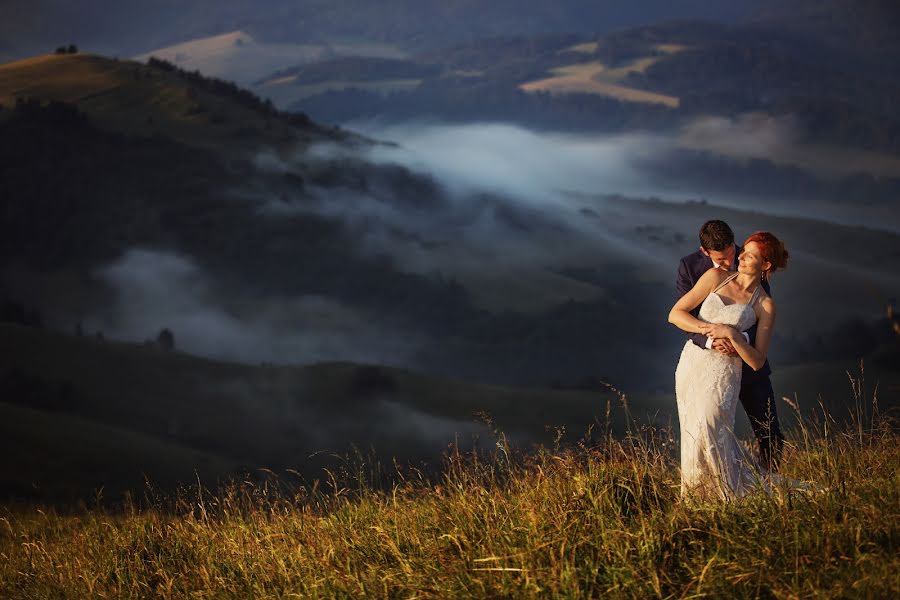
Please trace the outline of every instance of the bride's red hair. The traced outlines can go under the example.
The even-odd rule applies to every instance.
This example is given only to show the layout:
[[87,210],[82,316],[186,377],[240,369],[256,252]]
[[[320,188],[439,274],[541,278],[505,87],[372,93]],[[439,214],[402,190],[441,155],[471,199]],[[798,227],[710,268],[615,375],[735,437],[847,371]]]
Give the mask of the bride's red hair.
[[784,245],[779,239],[770,232],[758,231],[749,236],[743,243],[743,247],[752,242],[756,243],[760,250],[763,260],[769,262],[772,266],[763,274],[767,276],[775,271],[784,269],[787,265],[789,254]]

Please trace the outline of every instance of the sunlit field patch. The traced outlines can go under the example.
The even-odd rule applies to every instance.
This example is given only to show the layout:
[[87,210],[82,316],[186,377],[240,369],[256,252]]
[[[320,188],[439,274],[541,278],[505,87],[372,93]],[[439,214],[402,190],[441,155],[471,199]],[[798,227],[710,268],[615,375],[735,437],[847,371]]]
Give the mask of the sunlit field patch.
[[656,56],[638,59],[620,67],[611,69],[601,62],[596,61],[563,66],[551,70],[554,76],[521,84],[519,88],[527,92],[548,92],[552,94],[587,93],[611,97],[630,102],[653,103],[675,108],[680,104],[676,97],[635,88],[617,83],[633,72],[641,72],[660,59]]

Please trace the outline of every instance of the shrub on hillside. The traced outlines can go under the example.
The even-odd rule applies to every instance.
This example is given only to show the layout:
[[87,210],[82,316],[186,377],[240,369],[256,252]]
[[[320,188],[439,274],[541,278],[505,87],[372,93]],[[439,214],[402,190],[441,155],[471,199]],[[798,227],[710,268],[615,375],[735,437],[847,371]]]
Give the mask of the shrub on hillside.
[[157,342],[160,348],[166,351],[173,351],[175,348],[175,343],[174,334],[167,328],[163,328],[159,333],[157,337]]

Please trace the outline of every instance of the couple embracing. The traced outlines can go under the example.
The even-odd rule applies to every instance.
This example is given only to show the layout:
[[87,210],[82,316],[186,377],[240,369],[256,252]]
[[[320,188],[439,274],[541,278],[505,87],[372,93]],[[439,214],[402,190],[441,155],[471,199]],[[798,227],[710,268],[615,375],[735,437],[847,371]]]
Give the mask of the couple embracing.
[[[675,373],[675,385],[681,436],[682,495],[694,499],[735,499],[756,491],[771,493],[777,489],[812,489],[808,484],[780,476],[776,473],[784,440],[777,417],[767,357],[775,320],[775,303],[770,294],[769,280],[772,273],[787,266],[788,254],[783,243],[769,232],[755,232],[739,247],[735,245],[733,232],[725,222],[713,220],[704,224],[700,232],[700,250],[683,258],[679,267],[677,285],[680,297],[669,313],[669,321],[689,334]],[[759,446],[760,461],[744,452],[733,433],[737,403],[742,404],[747,413]]]

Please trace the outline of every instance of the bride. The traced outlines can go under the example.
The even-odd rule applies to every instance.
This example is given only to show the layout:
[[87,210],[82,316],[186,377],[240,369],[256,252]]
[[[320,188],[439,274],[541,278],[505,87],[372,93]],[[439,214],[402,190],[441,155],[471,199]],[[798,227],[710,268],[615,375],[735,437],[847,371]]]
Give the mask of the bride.
[[[787,265],[788,254],[783,243],[769,232],[756,232],[744,242],[736,273],[710,268],[689,292],[680,298],[669,313],[669,322],[689,333],[701,333],[713,338],[727,338],[737,352],[737,356],[702,350],[690,340],[685,344],[675,374],[675,384],[681,435],[682,495],[700,499],[730,499],[744,496],[755,490],[771,491],[779,486],[806,488],[805,484],[762,471],[753,458],[740,447],[733,433],[743,362],[758,371],[766,361],[776,315],[775,301],[762,288],[761,281]],[[758,327],[754,346],[750,344],[742,333],[756,323]],[[689,313],[699,305],[699,319]]]

